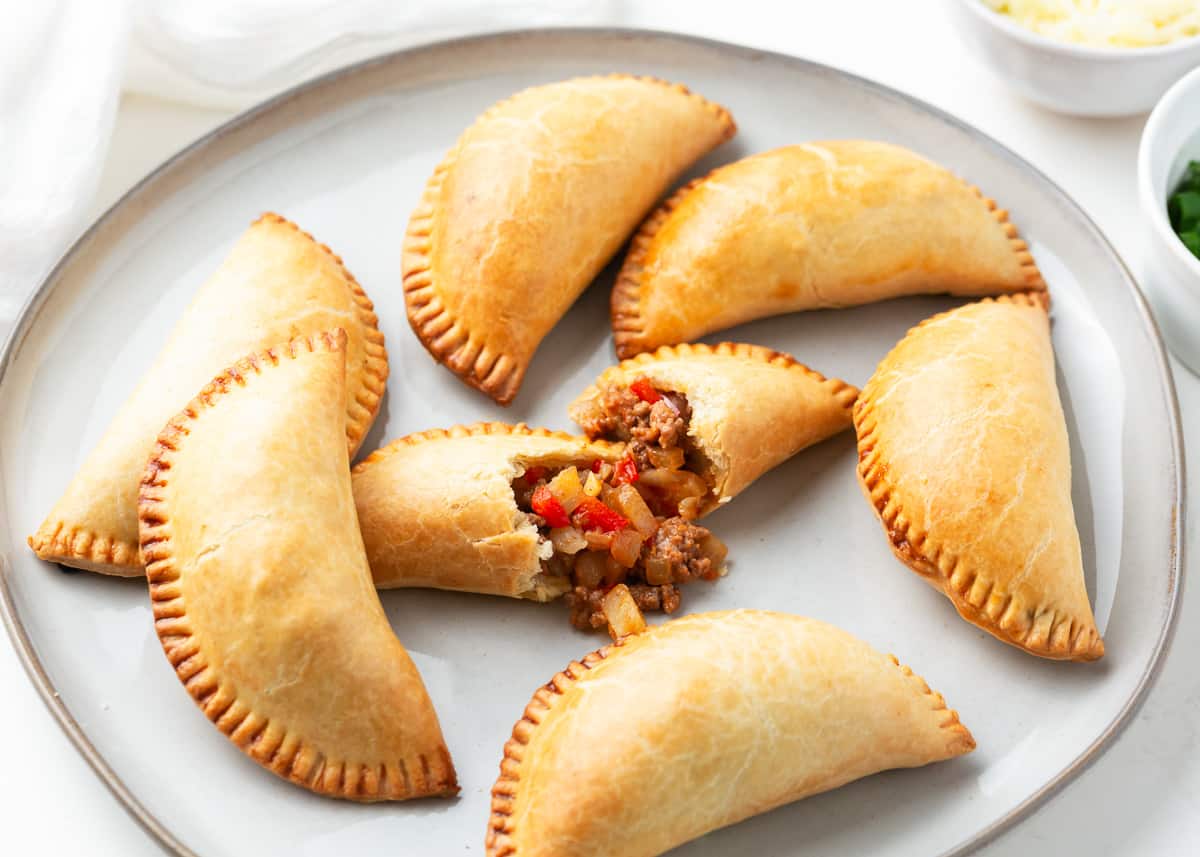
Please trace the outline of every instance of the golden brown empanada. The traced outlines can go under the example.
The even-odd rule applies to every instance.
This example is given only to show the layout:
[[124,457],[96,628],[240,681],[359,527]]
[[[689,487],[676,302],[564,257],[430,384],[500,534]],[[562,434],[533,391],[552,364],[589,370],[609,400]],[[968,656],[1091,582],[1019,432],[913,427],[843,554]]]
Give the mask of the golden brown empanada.
[[1095,660],[1105,652],[1089,603],[1071,497],[1071,471],[1068,435],[1057,389],[1045,294],[1025,294],[974,303],[930,318],[912,330],[878,366],[855,407],[860,481],[899,559],[949,597],[963,618],[1008,643],[1048,659]]
[[648,218],[636,235],[612,294],[612,321],[617,353],[623,358],[663,345],[687,341],[756,318],[799,310],[856,305],[909,294],[944,293],[974,296],[1045,288],[1039,271],[1005,211],[952,173],[899,146],[869,141],[832,141],[783,147],[729,164],[684,187]]
[[396,800],[457,792],[455,774],[433,707],[414,664],[392,632],[371,581],[353,507],[344,423],[347,393],[344,376],[347,335],[341,330],[304,337],[240,361],[210,383],[160,434],[141,483],[139,503],[141,549],[145,557],[156,630],[169,660],[191,696],[222,732],[253,759],[284,778],[320,794],[361,801]]
[[651,857],[721,827],[885,769],[921,766],[970,752],[976,744],[953,710],[914,673],[844,631],[815,620],[764,611],[741,610],[691,615],[624,639],[573,663],[535,693],[504,749],[486,840],[487,857]]
[[387,356],[371,302],[337,256],[292,223],[275,214],[265,214],[245,232],[221,266],[198,291],[156,359],[124,404],[29,544],[41,559],[102,573],[125,576],[143,575],[143,565],[138,552],[137,492],[141,473],[159,431],[210,379],[242,356],[297,336],[341,326],[348,331],[346,436],[352,453],[359,446],[378,410],[388,371]]
[[403,279],[410,324],[431,354],[467,382],[505,405],[514,398],[538,344],[608,261],[675,178],[693,162],[736,132],[729,112],[680,86],[649,78],[611,75],[580,78],[527,89],[491,107],[466,131],[434,173],[408,226],[403,255]]
[[[697,579],[714,580],[724,573],[725,546],[680,509],[675,498],[642,492],[636,466],[623,446],[520,425],[484,424],[423,432],[396,440],[355,467],[352,478],[360,525],[377,587],[429,587],[548,601],[564,596],[572,624],[583,630],[605,627],[601,602],[605,591],[625,581],[641,609],[673,612],[679,605],[678,585]],[[703,496],[707,486],[692,473],[691,482],[677,489],[678,496]]]
[[[828,379],[785,354],[755,345],[724,343],[715,346],[689,344],[661,348],[610,367],[568,407],[571,418],[590,436],[629,441],[634,448],[681,447],[711,488],[701,507],[701,515],[730,500],[763,474],[804,448],[852,426],[851,410],[858,389],[838,379]],[[674,412],[683,424],[676,432],[664,421]]]

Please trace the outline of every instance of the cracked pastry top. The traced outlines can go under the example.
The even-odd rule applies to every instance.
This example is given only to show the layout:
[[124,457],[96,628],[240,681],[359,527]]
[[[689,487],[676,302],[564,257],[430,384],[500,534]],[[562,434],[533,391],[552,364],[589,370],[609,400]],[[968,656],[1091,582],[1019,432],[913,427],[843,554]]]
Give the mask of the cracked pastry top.
[[463,134],[433,174],[409,222],[403,250],[403,283],[410,324],[431,355],[465,381],[505,405],[513,399],[540,342],[619,248],[674,180],[692,163],[736,132],[729,112],[680,86],[651,78],[616,74],[579,78],[526,89],[492,106]]

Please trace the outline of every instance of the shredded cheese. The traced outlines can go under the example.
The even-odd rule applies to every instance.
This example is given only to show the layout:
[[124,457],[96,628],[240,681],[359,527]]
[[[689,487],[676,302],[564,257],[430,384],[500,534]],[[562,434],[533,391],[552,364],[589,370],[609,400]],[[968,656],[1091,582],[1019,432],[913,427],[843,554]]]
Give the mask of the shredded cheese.
[[1017,23],[1035,32],[1058,40],[1092,46],[1119,47],[1146,47],[1163,45],[1182,39],[1200,35],[1200,0],[982,0],[992,9],[1011,18]]

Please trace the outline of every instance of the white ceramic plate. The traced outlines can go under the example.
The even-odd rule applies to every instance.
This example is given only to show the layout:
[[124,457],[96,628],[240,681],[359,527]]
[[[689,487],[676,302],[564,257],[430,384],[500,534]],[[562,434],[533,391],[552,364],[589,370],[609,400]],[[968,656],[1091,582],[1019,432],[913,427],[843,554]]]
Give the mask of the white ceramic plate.
[[[479,854],[501,747],[532,691],[567,663],[605,641],[570,630],[562,607],[440,592],[390,592],[382,597],[395,629],[416,659],[441,717],[463,788],[457,800],[363,807],[314,797],[260,770],[205,721],[170,670],[152,629],[145,584],[64,572],[35,560],[23,545],[134,383],[190,296],[253,217],[270,208],[294,219],[342,254],[378,306],[392,361],[389,395],[365,451],[407,431],[494,418],[566,428],[565,403],[613,359],[606,310],[611,271],[586,294],[544,343],[512,409],[497,408],[430,360],[405,322],[399,270],[401,232],[429,173],[462,129],[489,104],[523,87],[586,73],[623,70],[679,80],[731,108],[741,128],[736,139],[697,167],[697,172],[752,152],[815,138],[870,137],[907,145],[947,165],[1000,198],[1032,245],[1055,295],[1054,338],[1073,445],[1075,499],[1091,592],[1109,655],[1098,665],[1057,664],[1024,655],[959,620],[950,604],[895,561],[854,480],[855,439],[848,433],[796,457],[710,519],[735,558],[730,576],[715,585],[693,584],[685,593],[686,612],[740,606],[785,610],[828,620],[903,658],[946,695],[979,740],[976,754],[921,770],[886,773],[712,834],[679,853],[938,855],[966,850],[1009,823],[1081,768],[1128,718],[1152,677],[1168,637],[1179,585],[1182,460],[1175,400],[1158,337],[1135,285],[1109,245],[1073,203],[1034,170],[985,136],[909,98],[834,70],[781,56],[675,36],[614,31],[548,31],[458,41],[390,56],[334,74],[253,110],[186,150],[139,185],[78,242],[27,308],[0,366],[0,550],[6,620],[52,711],[131,812],[171,849],[207,854]],[[787,350],[820,370],[860,384],[909,326],[954,302],[930,298],[770,319],[722,335]]]

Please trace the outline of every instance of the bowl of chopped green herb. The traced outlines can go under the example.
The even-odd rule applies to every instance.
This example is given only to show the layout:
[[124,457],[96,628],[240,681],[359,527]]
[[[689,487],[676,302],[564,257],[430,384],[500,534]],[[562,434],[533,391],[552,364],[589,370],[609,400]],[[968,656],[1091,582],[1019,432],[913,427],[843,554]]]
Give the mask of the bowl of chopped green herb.
[[1141,278],[1170,349],[1194,372],[1200,375],[1200,67],[1174,83],[1153,110],[1143,132],[1138,157],[1139,200],[1145,224]]

